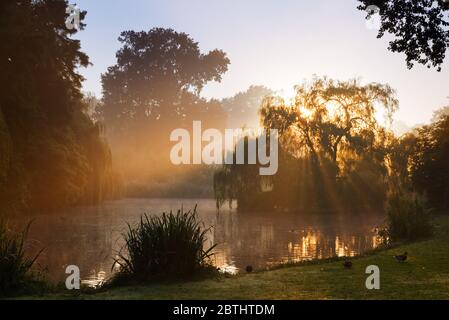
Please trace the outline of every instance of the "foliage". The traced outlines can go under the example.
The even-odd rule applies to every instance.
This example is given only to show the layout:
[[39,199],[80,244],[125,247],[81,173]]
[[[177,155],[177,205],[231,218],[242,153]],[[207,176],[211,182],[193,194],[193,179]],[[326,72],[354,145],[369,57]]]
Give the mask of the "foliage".
[[[267,129],[277,129],[280,135],[279,160],[279,172],[267,181],[262,181],[255,171],[256,165],[227,165],[215,176],[215,185],[217,204],[221,205],[224,200],[237,199],[239,208],[265,209],[278,208],[311,210],[332,208],[336,210],[349,207],[379,206],[383,201],[385,195],[388,172],[386,165],[387,152],[391,134],[377,122],[376,113],[380,107],[384,107],[386,115],[390,120],[398,105],[394,91],[390,86],[374,83],[362,85],[357,80],[345,81],[337,81],[325,78],[314,78],[312,82],[296,86],[296,99],[290,106],[280,97],[270,96],[263,101],[260,112],[262,125]],[[260,187],[267,183],[272,186],[264,191]]]
[[230,62],[222,50],[213,50],[207,53],[202,53],[197,42],[185,33],[177,32],[171,29],[155,28],[147,32],[123,31],[119,39],[122,46],[117,53],[117,63],[109,67],[107,72],[102,76],[103,100],[97,108],[96,116],[103,120],[107,128],[107,137],[113,148],[118,170],[123,173],[126,180],[139,184],[147,184],[160,176],[162,172],[171,172],[173,168],[168,156],[172,145],[168,138],[174,129],[191,127],[193,120],[201,120],[203,128],[223,128],[226,122],[226,115],[219,101],[205,99],[200,96],[203,86],[212,81],[220,81]]
[[410,168],[412,163],[412,158],[416,153],[417,137],[413,132],[409,132],[400,137],[391,137],[387,147],[386,160],[388,164],[389,174],[389,181],[391,185],[390,189],[402,188],[408,190],[413,190],[413,185],[412,185]]
[[181,278],[190,277],[207,270],[211,270],[210,258],[214,246],[206,250],[204,248],[206,236],[210,229],[204,229],[197,216],[196,206],[193,211],[184,212],[181,208],[176,214],[164,212],[161,216],[150,216],[146,214],[141,217],[140,223],[135,226],[128,225],[128,231],[124,236],[126,253],[119,253],[119,258],[113,263],[121,266],[118,278],[122,277],[143,280],[151,280],[167,278]]
[[435,123],[443,119],[447,116],[449,116],[449,106],[445,106],[435,111],[432,118],[432,123]]
[[401,191],[397,191],[389,196],[387,204],[387,224],[385,228],[380,230],[379,233],[384,242],[390,243],[394,243],[398,241],[411,241],[431,236],[433,227],[432,226],[430,210],[427,207],[423,198],[416,194],[405,193]]
[[[201,101],[206,112],[207,104],[199,98],[199,94],[206,83],[210,81],[221,81],[222,74],[226,72],[229,61],[224,52],[217,50],[210,51],[207,55],[200,52],[198,43],[184,33],[178,33],[171,29],[155,28],[147,32],[123,31],[119,39],[123,46],[117,53],[117,64],[108,68],[107,72],[102,77],[104,96],[104,104],[102,111],[106,124],[114,130],[122,129],[133,120],[148,123],[156,120],[167,121],[182,120],[187,116],[191,116],[199,108],[195,105]],[[215,107],[211,103],[210,108]]]
[[[85,202],[97,202],[107,195],[99,188],[111,177],[109,148],[101,134],[100,125],[95,123],[82,111],[86,108],[80,89],[83,78],[76,69],[90,65],[87,55],[80,51],[80,42],[71,38],[78,30],[68,30],[65,25],[67,1],[54,0],[18,1],[7,0],[0,3],[0,33],[3,43],[0,55],[0,85],[4,93],[0,98],[0,148],[2,152],[0,163],[0,207],[12,209],[50,209]],[[81,22],[87,13],[81,12]]]
[[449,116],[441,116],[438,121],[430,125],[421,127],[417,131],[417,141],[416,150],[411,160],[411,178],[414,186],[417,190],[426,194],[432,206],[439,208],[445,209],[449,208],[449,120]]
[[[362,3],[359,7],[360,10],[366,10],[370,5],[375,5],[380,9],[381,23],[381,27],[378,34],[378,38],[382,38],[387,33],[393,35],[394,39],[390,42],[389,49],[393,52],[405,53],[408,68],[412,68],[415,63],[436,67],[440,71],[444,61],[449,42],[449,22],[448,18],[449,2],[442,0],[358,0]],[[369,12],[368,17],[374,13]]]
[[355,80],[345,82],[332,80],[325,77],[313,79],[312,83],[296,86],[297,93],[294,105],[290,106],[286,105],[282,99],[267,99],[260,112],[262,121],[265,128],[276,128],[289,137],[293,137],[295,151],[308,154],[317,162],[324,158],[331,160],[337,171],[342,168],[338,159],[343,153],[359,155],[372,149],[376,142],[376,137],[381,130],[375,117],[376,105],[380,105],[385,108],[387,116],[391,117],[396,110],[398,106],[394,90],[388,86],[374,83],[362,86]]
[[32,258],[26,257],[25,252],[25,241],[30,225],[30,224],[24,229],[20,235],[15,234],[8,230],[5,220],[0,220],[0,296],[10,294],[22,290],[35,281],[30,271],[36,260],[42,251]]
[[[268,195],[272,185],[272,177],[268,176],[261,176],[259,171],[262,166],[257,158],[253,165],[248,159],[248,151],[250,143],[254,145],[257,154],[259,145],[258,139],[261,137],[256,134],[249,131],[247,135],[242,137],[237,141],[233,151],[229,151],[229,156],[233,157],[233,164],[225,164],[216,170],[213,178],[214,186],[214,193],[217,210],[223,205],[226,200],[232,208],[233,200],[237,200],[238,209],[259,211],[260,210],[269,210],[273,209],[272,194]],[[237,151],[241,145],[244,152],[244,160],[242,164],[237,164]]]

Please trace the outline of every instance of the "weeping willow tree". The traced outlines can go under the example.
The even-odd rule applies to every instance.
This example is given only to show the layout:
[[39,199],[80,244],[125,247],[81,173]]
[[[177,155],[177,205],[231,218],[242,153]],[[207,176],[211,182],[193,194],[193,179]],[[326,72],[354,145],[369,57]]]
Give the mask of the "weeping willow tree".
[[[269,205],[267,194],[271,191],[272,180],[271,176],[264,176],[260,174],[260,170],[263,166],[257,158],[252,164],[249,160],[249,149],[252,149],[257,155],[259,152],[259,142],[260,136],[256,134],[250,134],[242,137],[236,141],[236,145],[233,151],[229,151],[233,160],[231,164],[224,164],[220,169],[215,172],[213,180],[214,182],[214,191],[217,209],[221,207],[227,200],[232,207],[232,202],[236,199],[239,209],[249,209],[255,206]],[[236,164],[239,157],[239,151],[244,153],[242,164]],[[266,152],[271,154],[270,148],[267,144]],[[250,148],[251,143],[255,148]],[[268,140],[270,138],[268,133]]]
[[[260,109],[261,123],[265,129],[278,129],[280,136],[280,155],[279,172],[269,181],[272,185],[268,192],[259,192],[260,177],[247,166],[235,165],[232,169],[226,168],[219,176],[221,196],[231,195],[228,189],[232,189],[239,206],[247,203],[249,198],[257,198],[251,205],[269,207],[297,208],[301,207],[332,208],[355,204],[365,206],[369,202],[381,204],[385,193],[385,181],[388,177],[387,165],[385,160],[390,136],[388,131],[378,120],[378,113],[382,111],[388,124],[399,106],[394,91],[389,85],[374,83],[363,85],[356,80],[337,81],[324,77],[296,86],[296,96],[290,105],[284,99],[272,96],[265,99]],[[240,187],[234,188],[235,183]]]
[[[78,30],[66,28],[65,21],[68,2],[59,0],[17,1],[6,0],[0,3],[1,36],[3,41],[2,49],[0,53],[0,86],[3,93],[0,98],[0,209],[6,210],[43,209],[50,209],[82,203],[98,202],[106,197],[112,174],[110,167],[111,160],[109,148],[100,134],[99,125],[93,122],[84,112],[86,108],[80,89],[83,78],[77,71],[79,67],[89,66],[88,56],[80,51],[80,42],[71,38]],[[86,12],[82,12],[80,18],[84,19]]]
[[344,167],[349,156],[360,156],[365,153],[374,151],[377,143],[382,135],[384,128],[380,126],[375,114],[382,108],[387,119],[391,121],[393,115],[399,106],[393,89],[387,85],[373,83],[363,86],[357,80],[345,81],[337,81],[325,78],[316,78],[311,82],[296,87],[296,96],[293,105],[286,105],[282,99],[266,99],[260,113],[262,123],[265,128],[279,128],[294,152],[309,155],[316,164],[322,164],[327,160],[334,169],[335,178]]
[[233,179],[230,166],[225,166],[214,173],[213,179],[214,189],[214,194],[216,202],[216,208],[219,209],[227,201],[229,201],[230,208],[232,205],[232,201],[235,197]]
[[216,171],[213,178],[214,180],[214,191],[217,209],[219,209],[227,200],[231,208],[232,202],[236,200],[239,208],[247,208],[256,201],[261,193],[261,186],[259,174],[259,167],[256,165],[224,165],[221,169]]

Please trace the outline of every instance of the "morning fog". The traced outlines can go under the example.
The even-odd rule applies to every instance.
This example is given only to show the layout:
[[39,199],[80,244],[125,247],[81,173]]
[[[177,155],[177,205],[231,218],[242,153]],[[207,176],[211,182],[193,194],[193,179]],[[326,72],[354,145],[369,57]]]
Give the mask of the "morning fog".
[[[172,148],[170,154],[170,159],[173,164],[178,165],[203,164],[210,165],[233,164],[241,165],[246,164],[260,165],[259,172],[260,175],[267,176],[276,174],[278,170],[278,131],[274,129],[268,131],[260,129],[228,129],[224,130],[224,135],[219,129],[208,129],[203,132],[202,129],[201,121],[193,121],[192,136],[188,130],[180,128],[173,130],[170,136],[170,142],[177,142]],[[208,144],[203,147],[203,142]]]

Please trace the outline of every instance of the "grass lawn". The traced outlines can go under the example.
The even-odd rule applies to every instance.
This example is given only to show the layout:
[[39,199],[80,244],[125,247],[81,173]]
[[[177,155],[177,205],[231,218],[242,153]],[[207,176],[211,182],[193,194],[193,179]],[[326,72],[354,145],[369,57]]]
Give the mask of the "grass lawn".
[[[159,284],[116,288],[93,294],[81,293],[58,293],[40,296],[24,297],[26,299],[179,299],[223,299],[227,300],[238,299],[449,299],[449,217],[436,219],[437,229],[435,236],[430,240],[409,244],[388,250],[380,251],[352,259],[354,264],[352,269],[344,269],[341,261],[327,262],[321,262],[314,264],[284,267],[279,269],[216,279],[191,282]],[[370,265],[377,265],[380,269],[381,290],[367,290],[365,286],[366,277],[365,268]],[[404,263],[397,262],[392,256],[405,251],[409,252],[409,259]]]

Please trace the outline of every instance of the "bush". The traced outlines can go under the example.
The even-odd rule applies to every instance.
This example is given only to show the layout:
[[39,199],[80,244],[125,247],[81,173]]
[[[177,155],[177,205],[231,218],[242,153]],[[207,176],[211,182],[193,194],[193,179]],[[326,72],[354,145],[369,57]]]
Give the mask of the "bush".
[[423,198],[415,194],[411,194],[402,192],[396,192],[389,196],[387,204],[387,226],[378,233],[384,241],[389,243],[401,241],[409,241],[421,239],[432,235],[433,230],[431,214],[431,210],[428,209]]
[[115,261],[113,267],[118,263],[120,270],[115,279],[122,277],[137,280],[150,280],[168,278],[184,278],[193,276],[207,270],[216,270],[210,263],[211,252],[214,246],[205,251],[204,246],[208,229],[202,228],[202,224],[197,220],[196,206],[193,212],[178,210],[177,214],[169,213],[164,213],[160,216],[149,216],[145,213],[141,218],[140,222],[134,227],[128,224],[128,232],[123,235],[125,240],[125,254],[120,252],[118,257]]
[[8,295],[16,292],[20,290],[24,290],[37,282],[29,271],[42,251],[32,258],[26,257],[24,250],[24,244],[30,225],[30,224],[19,234],[15,234],[8,230],[6,223],[2,220],[0,220],[0,295]]

